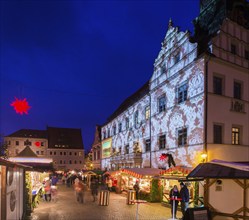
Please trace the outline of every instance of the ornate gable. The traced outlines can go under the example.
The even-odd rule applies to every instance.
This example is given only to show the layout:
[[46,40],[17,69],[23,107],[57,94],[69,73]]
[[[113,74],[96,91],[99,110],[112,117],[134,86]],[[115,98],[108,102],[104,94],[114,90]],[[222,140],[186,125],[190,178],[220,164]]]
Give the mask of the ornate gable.
[[173,27],[172,19],[170,19],[167,32],[165,38],[161,44],[162,46],[157,58],[156,59],[154,65],[154,72],[151,79],[151,89],[155,88],[159,84],[165,80],[169,80],[171,76],[172,76],[194,60],[196,57],[196,52],[197,44],[189,42],[190,36],[190,31],[180,32],[178,27]]

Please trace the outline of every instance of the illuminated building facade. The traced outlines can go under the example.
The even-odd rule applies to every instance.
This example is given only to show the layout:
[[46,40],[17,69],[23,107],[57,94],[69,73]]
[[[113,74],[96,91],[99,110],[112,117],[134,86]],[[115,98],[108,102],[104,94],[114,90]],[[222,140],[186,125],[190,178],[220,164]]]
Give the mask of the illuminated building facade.
[[[249,70],[249,7],[247,1],[226,1],[210,0],[201,2],[200,15],[194,20],[195,30],[192,37],[189,31],[182,32],[169,21],[168,29],[160,51],[154,63],[154,71],[149,81],[140,89],[124,101],[101,128],[102,146],[102,169],[116,170],[120,168],[135,167],[148,167],[168,169],[169,165],[164,160],[160,160],[162,154],[171,155],[176,165],[193,168],[199,163],[205,160],[219,159],[230,161],[249,161],[249,141],[248,137],[249,129]],[[207,159],[200,158],[203,153],[207,154]]]
[[101,156],[100,158],[101,152],[101,127],[98,125],[96,125],[95,132],[94,141],[92,145],[91,153],[92,155],[92,169],[101,169]]
[[47,127],[47,130],[42,130],[22,129],[15,132],[9,135],[4,137],[4,141],[8,144],[8,157],[17,157],[27,146],[32,150],[34,154],[40,158],[47,158],[52,159],[54,168],[58,170],[63,170],[82,169],[84,162],[84,149],[82,140],[81,129],[61,128]]

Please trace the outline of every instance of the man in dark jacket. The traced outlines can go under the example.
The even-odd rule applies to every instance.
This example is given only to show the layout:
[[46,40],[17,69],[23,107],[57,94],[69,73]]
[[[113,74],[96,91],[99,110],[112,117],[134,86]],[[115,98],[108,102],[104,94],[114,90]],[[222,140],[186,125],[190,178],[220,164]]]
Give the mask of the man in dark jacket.
[[180,192],[181,200],[181,207],[182,215],[184,216],[185,213],[188,208],[189,204],[189,191],[186,185],[182,182],[180,184],[181,188]]

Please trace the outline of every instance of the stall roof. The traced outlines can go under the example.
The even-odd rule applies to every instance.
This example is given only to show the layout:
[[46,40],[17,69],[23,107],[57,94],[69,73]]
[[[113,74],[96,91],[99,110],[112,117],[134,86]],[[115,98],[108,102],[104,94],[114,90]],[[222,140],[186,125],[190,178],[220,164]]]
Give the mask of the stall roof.
[[138,178],[142,178],[146,176],[158,176],[160,173],[161,169],[153,168],[125,168],[127,169],[122,169],[120,170],[121,172],[129,174]]
[[160,174],[162,174],[160,175],[168,174],[176,172],[181,172],[181,173],[186,175],[190,173],[192,169],[192,168],[184,166],[174,166],[176,167],[172,167],[166,170],[161,170]]
[[30,167],[22,164],[17,163],[7,160],[6,160],[2,158],[0,158],[0,165],[12,167],[16,167],[15,166],[27,169],[27,168],[31,168]]
[[214,178],[233,179],[248,179],[249,177],[249,161],[245,162],[230,162],[218,160],[212,160],[214,161],[199,164],[192,172],[191,171],[187,177],[188,178]]

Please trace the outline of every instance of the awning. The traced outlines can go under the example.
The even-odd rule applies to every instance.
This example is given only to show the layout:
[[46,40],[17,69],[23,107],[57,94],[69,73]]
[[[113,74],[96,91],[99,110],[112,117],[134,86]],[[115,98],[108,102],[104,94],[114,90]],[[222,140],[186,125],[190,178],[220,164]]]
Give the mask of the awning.
[[161,169],[153,168],[128,168],[124,169],[120,169],[121,173],[125,173],[135,177],[138,178],[143,178],[151,176],[151,177],[156,176],[158,176],[160,173]]
[[216,160],[212,160],[214,161],[199,164],[192,172],[191,171],[187,177],[188,178],[214,178],[233,179],[249,179],[249,162],[231,162]]
[[174,166],[176,167],[172,167],[166,170],[162,170],[160,173],[161,175],[168,174],[180,174],[187,175],[191,172],[192,168],[184,166]]

